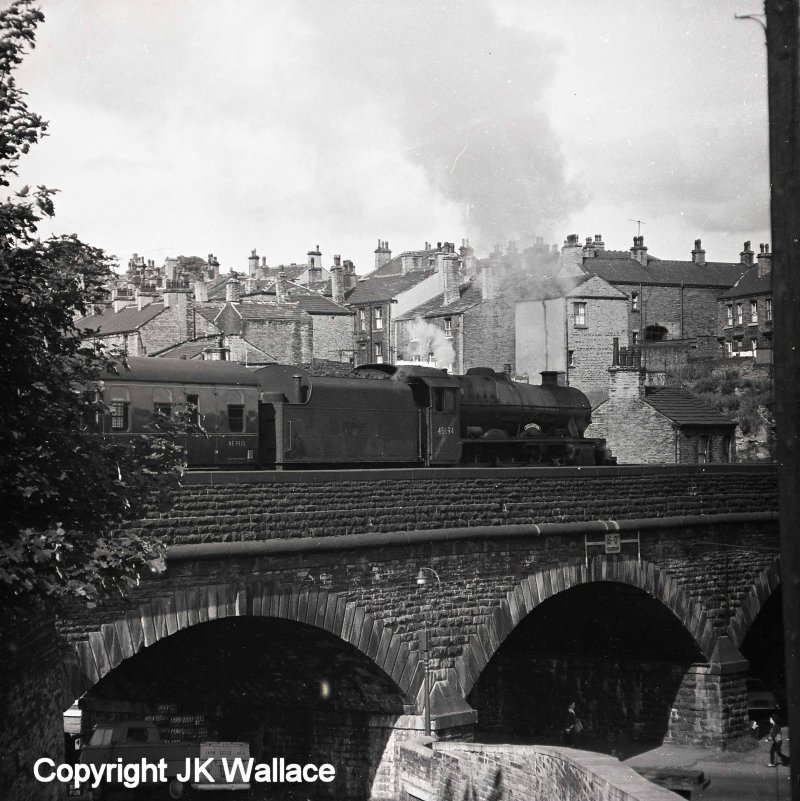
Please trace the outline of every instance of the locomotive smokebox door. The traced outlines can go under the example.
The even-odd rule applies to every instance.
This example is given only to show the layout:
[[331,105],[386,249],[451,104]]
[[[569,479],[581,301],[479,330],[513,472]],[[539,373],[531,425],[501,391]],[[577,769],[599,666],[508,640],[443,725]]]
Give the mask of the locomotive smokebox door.
[[426,408],[421,409],[421,416],[424,429],[421,439],[426,449],[425,460],[428,465],[445,465],[458,463],[461,458],[461,442],[459,418],[460,386],[456,380],[443,376],[426,376],[415,380],[426,387],[424,403]]

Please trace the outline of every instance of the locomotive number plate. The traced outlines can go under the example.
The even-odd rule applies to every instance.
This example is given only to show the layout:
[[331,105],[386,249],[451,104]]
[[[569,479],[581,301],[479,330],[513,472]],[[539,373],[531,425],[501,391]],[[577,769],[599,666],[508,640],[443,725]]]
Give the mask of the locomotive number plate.
[[242,440],[230,440],[228,444],[232,447],[245,447],[246,443],[246,441]]
[[437,430],[437,434],[441,436],[446,435],[454,434],[455,430],[453,426],[439,426]]

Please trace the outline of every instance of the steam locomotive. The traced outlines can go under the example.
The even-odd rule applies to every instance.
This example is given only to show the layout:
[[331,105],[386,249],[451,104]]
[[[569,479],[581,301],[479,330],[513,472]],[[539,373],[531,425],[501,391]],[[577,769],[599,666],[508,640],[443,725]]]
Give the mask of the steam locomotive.
[[108,411],[96,421],[94,434],[127,438],[150,431],[155,415],[183,415],[190,424],[183,443],[189,467],[256,467],[272,469],[389,466],[441,466],[471,464],[593,465],[614,463],[603,441],[583,437],[591,418],[590,405],[583,392],[557,384],[555,373],[543,373],[541,386],[518,383],[489,368],[472,368],[462,377],[424,366],[365,365],[355,369],[353,378],[314,377],[304,370],[284,365],[270,365],[253,370],[235,362],[128,358],[126,370],[104,376],[102,392]]

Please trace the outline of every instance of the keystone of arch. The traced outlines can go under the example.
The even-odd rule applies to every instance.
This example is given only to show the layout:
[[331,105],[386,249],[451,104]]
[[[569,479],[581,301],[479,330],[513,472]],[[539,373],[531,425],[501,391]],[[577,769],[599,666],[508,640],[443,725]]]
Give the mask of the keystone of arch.
[[772,564],[759,574],[749,589],[745,598],[737,610],[729,625],[729,635],[732,642],[740,648],[751,626],[766,603],[780,585],[780,557],[776,557]]
[[706,660],[710,660],[715,648],[717,637],[711,622],[699,601],[692,601],[673,577],[652,563],[635,560],[608,560],[603,557],[594,557],[587,568],[584,563],[558,566],[533,573],[515,585],[497,605],[490,609],[484,620],[470,636],[469,641],[456,662],[456,669],[464,697],[469,694],[486,666],[506,638],[526,616],[544,601],[563,591],[579,585],[603,581],[622,583],[639,588],[661,602],[671,611],[692,637]]
[[205,622],[232,617],[270,617],[293,621],[321,628],[353,646],[368,658],[393,681],[407,699],[414,699],[423,682],[422,666],[417,652],[409,649],[407,642],[358,604],[338,593],[256,581],[246,585],[221,584],[174,591],[141,604],[113,622],[103,624],[84,639],[74,643],[72,652],[63,658],[65,708],[120,664],[151,645],[180,631]]

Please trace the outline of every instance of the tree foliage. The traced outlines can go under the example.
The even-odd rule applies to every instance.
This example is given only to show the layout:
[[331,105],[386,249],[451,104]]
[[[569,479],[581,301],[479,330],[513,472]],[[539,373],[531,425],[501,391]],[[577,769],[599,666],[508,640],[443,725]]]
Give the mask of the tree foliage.
[[[53,191],[43,186],[32,189],[26,185],[0,202],[0,468],[0,507],[2,514],[0,561],[0,603],[90,595],[135,579],[160,553],[160,546],[137,533],[122,533],[123,521],[140,518],[176,484],[182,459],[173,431],[124,445],[84,436],[86,420],[105,411],[99,391],[103,372],[124,370],[124,362],[92,341],[91,334],[77,329],[73,322],[104,298],[104,284],[110,276],[111,262],[103,251],[82,243],[76,236],[37,238],[37,225],[44,216],[53,216]],[[47,123],[27,108],[24,92],[17,88],[12,74],[28,47],[34,47],[34,32],[44,16],[26,0],[17,0],[0,15],[0,186],[11,187],[20,157],[46,133]]]

